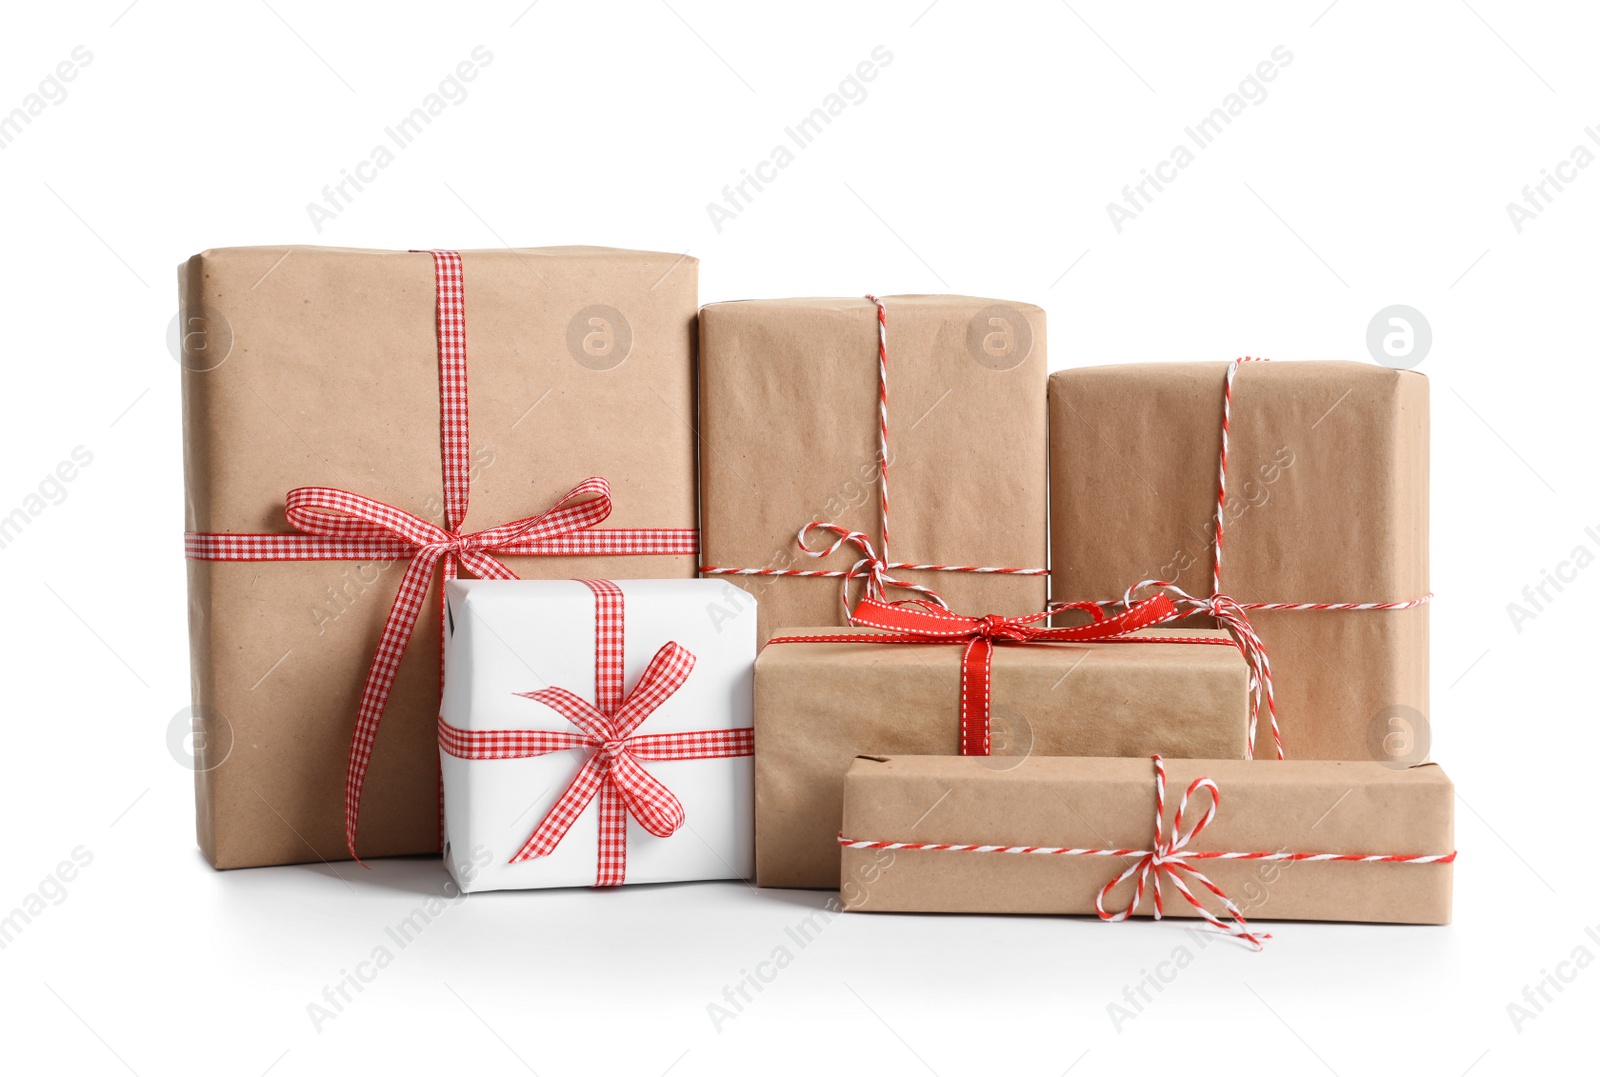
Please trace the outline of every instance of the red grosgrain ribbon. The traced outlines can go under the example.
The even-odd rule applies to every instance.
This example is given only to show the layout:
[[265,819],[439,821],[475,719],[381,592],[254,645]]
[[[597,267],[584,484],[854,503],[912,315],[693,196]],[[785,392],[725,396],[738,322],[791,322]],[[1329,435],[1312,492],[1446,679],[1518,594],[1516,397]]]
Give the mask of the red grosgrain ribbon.
[[[865,297],[875,304],[877,317],[879,394],[878,407],[878,457],[881,534],[881,557],[867,535],[829,522],[814,520],[799,529],[796,542],[805,557],[826,558],[848,543],[861,554],[849,570],[806,570],[759,568],[741,568],[701,565],[701,575],[719,575],[840,579],[842,605],[848,618],[850,581],[865,579],[864,598],[887,603],[887,588],[894,587],[914,592],[943,608],[947,604],[933,589],[894,577],[892,570],[1038,576],[1048,575],[1049,569],[950,565],[892,561],[889,557],[889,470],[887,312],[884,302],[872,294]],[[811,531],[824,531],[837,537],[823,549],[811,545],[806,538]]]
[[519,695],[543,704],[569,720],[578,731],[514,730],[471,731],[439,720],[440,749],[456,757],[475,760],[528,758],[565,750],[586,750],[590,753],[567,788],[510,863],[519,863],[551,853],[590,803],[598,799],[600,816],[596,886],[621,885],[625,880],[628,813],[651,835],[668,838],[684,823],[684,811],[676,796],[639,764],[648,761],[749,756],[753,751],[752,729],[705,730],[637,736],[633,732],[687,681],[696,657],[674,641],[661,646],[630,693],[623,694],[623,651],[624,601],[622,592],[612,581],[583,580],[596,597],[596,687],[593,705],[565,688],[552,687]]
[[[1093,604],[1081,604],[1095,619],[1089,625],[1061,628],[1040,627],[1038,623],[1065,607],[1055,607],[1023,617],[972,617],[955,614],[928,601],[914,601],[892,604],[864,598],[850,617],[854,625],[885,630],[893,634],[853,633],[773,637],[768,643],[858,642],[880,644],[927,643],[965,643],[961,660],[960,755],[990,755],[991,660],[995,643],[1088,642],[1175,642],[1168,638],[1143,638],[1130,635],[1138,630],[1174,620],[1183,615],[1166,594],[1155,594],[1110,617]],[[1186,637],[1181,642],[1228,644],[1229,640]]]
[[[1151,850],[867,841],[838,836],[842,848],[987,853],[1054,856],[1093,856],[1134,859],[1132,863],[1101,889],[1094,904],[1101,919],[1117,923],[1137,913],[1147,886],[1153,891],[1153,917],[1162,919],[1162,877],[1166,876],[1198,914],[1218,929],[1243,940],[1259,951],[1270,935],[1250,930],[1242,913],[1226,894],[1191,864],[1192,860],[1230,860],[1420,864],[1453,863],[1458,853],[1420,855],[1197,851],[1186,848],[1218,814],[1221,793],[1211,777],[1199,777],[1189,784],[1179,804],[1169,839],[1163,836],[1166,776],[1162,757],[1155,754],[1156,802],[1154,836]],[[1206,907],[1185,882],[1185,874],[1216,897],[1229,918],[1227,922]],[[1134,893],[1126,907],[1114,912],[1107,911],[1106,903],[1115,889],[1130,879],[1136,879]],[[1184,824],[1190,798],[1203,791],[1210,796],[1204,814],[1185,831]]]
[[491,554],[535,556],[693,554],[699,549],[694,529],[590,529],[607,518],[613,505],[605,478],[591,477],[573,488],[544,513],[465,535],[460,530],[467,512],[470,475],[464,297],[461,259],[457,251],[430,251],[435,266],[440,397],[440,435],[445,524],[441,526],[365,496],[327,487],[303,487],[288,492],[285,515],[300,534],[186,533],[185,542],[188,559],[218,561],[390,560],[410,558],[366,678],[353,736],[346,781],[346,841],[353,858],[362,789],[379,724],[436,566],[442,566],[444,580],[455,579],[461,566],[482,578],[515,579],[516,575]]

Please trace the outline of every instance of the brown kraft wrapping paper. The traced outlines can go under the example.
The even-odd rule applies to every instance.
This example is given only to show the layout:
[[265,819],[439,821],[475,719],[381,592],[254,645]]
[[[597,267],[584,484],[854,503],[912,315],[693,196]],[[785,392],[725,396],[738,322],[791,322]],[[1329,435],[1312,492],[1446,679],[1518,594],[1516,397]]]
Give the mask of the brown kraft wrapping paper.
[[[854,760],[845,779],[843,833],[849,840],[1149,850],[1153,839],[1154,771],[1150,758],[1029,758],[1007,772],[986,768],[978,758],[905,756]],[[1453,853],[1453,784],[1435,763],[1402,768],[1369,761],[1259,761],[1167,759],[1165,839],[1184,791],[1196,777],[1212,777],[1221,793],[1217,816],[1185,848],[1198,851],[1430,856]],[[1102,856],[1032,855],[916,850],[842,849],[842,907],[856,911],[1096,914],[1095,897],[1134,859]],[[1257,861],[1206,859],[1191,863],[1226,893],[1247,919],[1446,924],[1451,918],[1452,864]],[[1170,882],[1164,886],[1163,915],[1197,916]],[[1130,879],[1105,900],[1108,913],[1125,910],[1135,887]],[[1220,903],[1186,876],[1190,888],[1226,921]],[[1207,801],[1203,793],[1191,803],[1186,830]],[[1152,913],[1149,887],[1137,915]]]
[[[757,883],[768,887],[835,888],[839,885],[838,837],[845,770],[857,754],[958,753],[962,644],[773,643],[763,649],[756,662],[755,693]],[[991,754],[976,765],[1007,770],[1028,755],[1146,755],[1244,758],[1247,744],[1248,667],[1235,647],[1215,644],[1043,643],[1008,645],[996,644],[992,659]],[[1177,633],[1153,628],[1137,635],[1160,637]],[[823,634],[838,630],[800,629],[790,635]],[[1206,630],[1188,634],[1225,638],[1221,632]]]
[[[831,522],[866,535],[883,556],[879,481],[879,368],[876,306],[860,298],[764,300],[710,304],[700,312],[702,565],[733,568],[848,570],[862,555],[849,544],[823,560],[804,555],[795,544],[798,530],[813,520]],[[890,559],[909,563],[1022,568],[1046,566],[1047,424],[1043,393],[1047,374],[1044,312],[1035,306],[965,296],[887,296]],[[839,579],[724,576],[758,597],[759,642],[791,627],[843,623]],[[1018,616],[1044,608],[1045,577],[895,570],[897,577],[935,589],[959,612]],[[812,546],[826,548],[833,536],[817,534]]]
[[[351,490],[437,522],[443,521],[434,265],[429,254],[301,247],[212,249],[180,266],[187,530],[200,532],[295,533],[284,516],[284,496],[293,487],[321,485]],[[692,352],[697,293],[697,260],[676,255],[574,247],[462,252],[472,468],[466,532],[541,513],[578,482],[596,474],[610,481],[615,509],[601,527],[695,527]],[[224,563],[188,560],[192,687],[200,752],[197,767],[198,843],[218,868],[344,859],[344,780],[360,693],[407,561]],[[439,839],[436,727],[439,692],[439,582],[437,572],[390,696],[366,778],[358,850],[365,857],[435,852]],[[692,555],[595,557],[502,557],[523,577],[690,577]]]
[[[1222,561],[1222,592],[1241,602],[1404,602],[1428,594],[1428,386],[1423,375],[1351,361],[1244,362],[1235,380],[1228,452],[1228,483]],[[1226,363],[1163,363],[1092,367],[1057,372],[1050,377],[1052,481],[1052,594],[1059,601],[1110,599],[1142,579],[1165,578],[1197,597],[1210,597]],[[1406,764],[1423,762],[1428,754],[1428,608],[1384,611],[1249,611],[1249,617],[1269,651],[1283,744],[1290,759],[1369,759]],[[1255,745],[1258,759],[1273,758],[1271,730],[1264,710]]]

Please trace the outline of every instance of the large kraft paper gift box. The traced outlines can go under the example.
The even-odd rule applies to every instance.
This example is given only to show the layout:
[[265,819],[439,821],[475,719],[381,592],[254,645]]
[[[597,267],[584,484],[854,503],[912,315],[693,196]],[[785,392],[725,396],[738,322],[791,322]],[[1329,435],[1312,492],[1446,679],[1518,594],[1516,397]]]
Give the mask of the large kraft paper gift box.
[[[347,765],[370,749],[360,796],[359,852],[363,857],[436,852],[440,846],[438,755],[441,576],[514,573],[532,577],[689,577],[694,571],[695,500],[691,419],[697,264],[677,255],[584,247],[431,253],[294,247],[207,250],[180,267],[188,571],[193,698],[196,717],[198,836],[205,857],[219,868],[347,858]],[[290,522],[285,495],[297,490],[299,523],[325,533],[353,525],[353,537],[311,538]],[[376,686],[393,676],[385,708],[363,696],[370,666]],[[519,536],[471,534],[545,514]],[[415,626],[397,667],[393,659],[411,622]],[[382,517],[379,523],[339,524],[351,516]],[[602,523],[605,488],[605,479],[615,506]],[[399,623],[384,635],[393,602]]]
[[[1157,841],[1220,889],[1245,919],[1444,924],[1450,922],[1454,852],[1452,783],[1437,765],[1395,766],[1368,761],[1263,761],[1127,758],[1029,758],[1007,772],[985,767],[980,759],[905,756],[856,759],[846,775],[841,849],[844,909],[858,911],[1072,914],[1151,914],[1153,878],[1147,878],[1142,899],[1135,900],[1139,868]],[[1163,915],[1201,916],[1174,885],[1175,874],[1230,931],[1260,935],[1235,921],[1221,901],[1186,869],[1161,869]],[[1159,772],[1163,777],[1160,838],[1153,832]]]
[[[972,672],[959,644],[918,642],[887,645],[858,640],[835,642],[771,642],[757,657],[755,678],[756,794],[756,877],[761,887],[836,888],[839,884],[838,836],[845,772],[857,754],[956,754],[962,750],[963,685]],[[975,765],[1005,771],[1031,755],[1147,755],[1154,752],[1205,758],[1244,758],[1248,744],[1248,668],[1239,651],[1216,629],[1181,633],[1166,628],[1137,632],[1146,642],[1034,643],[994,647],[989,688],[990,753],[975,759]],[[835,638],[837,630],[801,628],[778,639]],[[1206,643],[1148,641],[1180,636],[1210,640]]]
[[[840,624],[844,618],[838,578],[798,578],[780,573],[866,573],[869,554],[890,563],[890,577],[934,589],[954,608],[1018,616],[1040,610],[1045,600],[1047,463],[1045,319],[1033,305],[959,296],[905,295],[873,299],[785,299],[716,303],[700,314],[702,565],[759,597],[760,642],[789,627]],[[847,531],[857,535],[824,558],[808,557],[797,544],[797,533],[813,522],[831,524],[837,530],[810,529],[810,548],[824,551]],[[959,572],[895,567],[909,564],[1032,570],[1035,574]],[[741,597],[729,589],[728,616],[737,611]],[[885,459],[889,500],[885,525]]]
[[[1233,363],[1150,363],[1063,370],[1050,376],[1053,599],[1066,602],[1115,599],[1141,580],[1166,580],[1202,601],[1220,593],[1239,603],[1268,651],[1284,752],[1290,759],[1376,759],[1391,763],[1421,763],[1428,754],[1428,500],[1429,408],[1427,379],[1418,373],[1343,361],[1241,361]],[[1218,494],[1225,407],[1228,415],[1219,587],[1216,577]],[[1264,713],[1255,742],[1258,759],[1275,755],[1271,725]],[[1259,603],[1376,607],[1265,609]]]

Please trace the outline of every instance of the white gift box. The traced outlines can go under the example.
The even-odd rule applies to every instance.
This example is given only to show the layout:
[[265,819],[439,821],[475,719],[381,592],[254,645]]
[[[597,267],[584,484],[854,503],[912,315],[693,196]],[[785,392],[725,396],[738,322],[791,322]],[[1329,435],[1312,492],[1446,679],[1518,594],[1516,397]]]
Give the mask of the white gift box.
[[[489,731],[582,731],[549,703],[527,698],[527,693],[565,688],[586,705],[597,705],[597,592],[583,580],[473,580],[446,583],[445,673],[440,715],[446,864],[462,891],[596,885],[601,833],[601,794],[584,805],[569,829],[550,852],[513,862],[599,748],[596,743],[517,758],[463,758],[445,746],[500,744],[509,739]],[[718,579],[598,581],[594,586],[621,592],[623,698],[634,691],[659,650],[674,642],[694,657],[688,676],[637,725],[632,737],[752,728],[756,629],[755,600]],[[630,810],[626,816],[626,883],[748,878],[753,874],[753,760],[748,756],[634,761],[683,805],[683,823],[671,836],[659,837],[646,830]]]

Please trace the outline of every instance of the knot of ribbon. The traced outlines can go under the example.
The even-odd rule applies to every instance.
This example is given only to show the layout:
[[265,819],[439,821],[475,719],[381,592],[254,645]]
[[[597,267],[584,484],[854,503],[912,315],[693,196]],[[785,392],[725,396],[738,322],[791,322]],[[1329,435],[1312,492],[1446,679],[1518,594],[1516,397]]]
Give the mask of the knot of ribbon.
[[[838,576],[841,580],[841,603],[849,614],[849,588],[852,580],[865,579],[864,600],[888,603],[887,590],[892,587],[917,593],[940,608],[948,608],[942,598],[931,588],[895,577],[891,569],[916,567],[908,563],[890,562],[879,556],[868,536],[833,523],[814,520],[799,530],[796,542],[805,556],[819,559],[829,557],[847,544],[856,548],[861,556],[848,570],[825,574]],[[813,547],[807,537],[813,530],[835,535],[832,542],[824,547]]]
[[[570,721],[578,732],[552,732],[531,740],[543,742],[544,750],[528,750],[526,756],[571,749],[590,750],[590,755],[511,863],[520,862],[551,853],[586,807],[604,792],[654,837],[670,837],[684,823],[684,809],[675,795],[639,764],[636,749],[646,758],[660,758],[633,735],[638,726],[683,685],[696,662],[693,655],[676,642],[668,642],[656,654],[633,689],[616,709],[592,704],[563,687],[551,687],[519,695],[546,705]],[[602,866],[608,852],[625,845],[625,834],[606,833],[625,825],[619,813],[602,805],[600,844]],[[694,734],[668,734],[681,739]]]
[[[1185,790],[1173,820],[1170,838],[1164,836],[1165,796],[1165,770],[1161,755],[1155,755],[1156,801],[1154,837],[1151,849],[1140,853],[1120,850],[1114,855],[1137,855],[1136,859],[1099,891],[1094,905],[1101,919],[1114,922],[1125,920],[1136,913],[1148,888],[1152,891],[1154,919],[1161,919],[1163,914],[1162,884],[1164,875],[1198,914],[1217,928],[1244,941],[1259,951],[1270,935],[1251,931],[1241,911],[1228,896],[1190,863],[1190,858],[1207,855],[1189,851],[1187,845],[1211,823],[1219,810],[1220,792],[1211,777],[1197,777]],[[1125,907],[1111,913],[1105,906],[1113,891],[1130,879],[1136,880],[1133,894]],[[1199,884],[1217,898],[1230,920],[1225,921],[1209,909],[1187,884],[1185,876]],[[1208,794],[1204,813],[1185,830],[1190,799],[1200,793]]]
[[962,661],[960,754],[988,756],[991,749],[990,711],[992,654],[996,643],[1075,642],[1102,642],[1126,639],[1138,630],[1175,619],[1179,614],[1169,596],[1156,594],[1112,616],[1092,604],[1079,604],[1073,608],[1087,608],[1094,620],[1088,625],[1068,627],[1045,627],[1038,624],[1065,606],[1018,617],[959,615],[925,600],[889,603],[869,598],[863,600],[849,616],[853,625],[884,630],[892,634],[809,637],[780,637],[776,643],[813,639],[892,643],[939,642],[965,644]]
[[412,571],[426,579],[441,559],[445,560],[447,574],[459,565],[484,578],[511,579],[517,577],[492,554],[496,552],[516,553],[540,543],[569,536],[603,522],[613,510],[608,480],[595,475],[572,488],[546,511],[489,529],[463,533],[458,526],[449,530],[414,514],[362,495],[330,487],[301,487],[288,492],[285,502],[287,521],[303,534],[322,538],[361,541],[386,541],[394,545],[396,555],[412,557]]
[[330,540],[359,542],[384,541],[393,545],[393,556],[411,558],[388,614],[363,688],[346,776],[346,843],[354,859],[362,789],[379,723],[437,565],[442,561],[444,579],[455,579],[459,565],[482,578],[508,580],[518,577],[490,552],[510,552],[569,536],[604,521],[612,506],[608,482],[597,475],[577,485],[545,512],[481,531],[461,534],[458,522],[448,530],[411,513],[362,495],[327,487],[304,487],[291,490],[285,499],[288,522],[304,534]]

